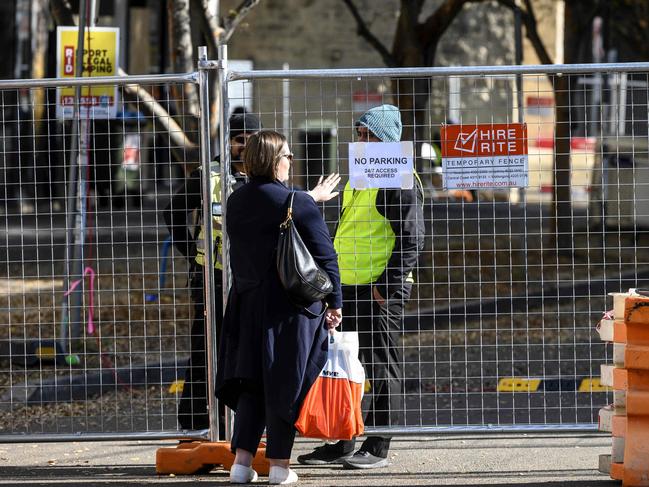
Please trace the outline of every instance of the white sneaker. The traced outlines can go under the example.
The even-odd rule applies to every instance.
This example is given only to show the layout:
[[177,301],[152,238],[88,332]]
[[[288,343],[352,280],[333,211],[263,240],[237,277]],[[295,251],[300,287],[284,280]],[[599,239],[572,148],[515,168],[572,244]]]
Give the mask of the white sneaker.
[[278,485],[285,485],[295,483],[298,481],[298,475],[294,471],[289,468],[284,468],[277,466],[271,466],[269,474],[269,484]]
[[257,481],[258,477],[257,472],[250,467],[238,464],[233,464],[230,471],[230,482],[234,484],[244,484],[251,483]]

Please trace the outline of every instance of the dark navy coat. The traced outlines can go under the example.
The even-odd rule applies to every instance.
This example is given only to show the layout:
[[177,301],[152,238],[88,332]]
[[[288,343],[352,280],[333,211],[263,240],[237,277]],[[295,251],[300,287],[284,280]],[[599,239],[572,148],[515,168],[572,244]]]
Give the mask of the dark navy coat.
[[[293,423],[296,419],[304,397],[324,366],[327,349],[327,332],[323,317],[313,318],[290,302],[279,280],[275,264],[279,225],[285,220],[290,190],[280,182],[262,178],[254,178],[230,196],[227,203],[226,228],[230,241],[230,258],[233,280],[224,317],[217,363],[216,395],[235,411],[239,395],[244,390],[264,394],[267,407],[288,422]],[[317,205],[307,193],[296,192],[293,205],[293,220],[300,235],[316,261],[329,274],[335,289],[327,298],[328,307],[341,308],[342,302],[337,257],[327,228]],[[323,305],[315,302],[309,309],[317,314]]]

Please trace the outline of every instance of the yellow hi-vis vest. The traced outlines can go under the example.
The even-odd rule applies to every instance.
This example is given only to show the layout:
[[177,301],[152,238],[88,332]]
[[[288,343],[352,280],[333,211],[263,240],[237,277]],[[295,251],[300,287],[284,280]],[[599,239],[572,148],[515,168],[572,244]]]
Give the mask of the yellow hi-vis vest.
[[[212,222],[212,245],[214,256],[215,268],[222,269],[222,221],[221,216],[215,216],[213,211]],[[221,199],[221,187],[220,166],[210,166],[211,208],[220,203]],[[196,241],[197,254],[194,260],[201,266],[205,266],[204,231],[204,226],[202,218],[201,220],[200,231]]]
[[334,247],[338,255],[339,270],[342,284],[350,285],[367,284],[375,282],[383,273],[394,248],[396,237],[387,218],[380,214],[376,206],[376,200],[379,189],[352,190],[348,182],[345,187],[343,194],[342,212],[334,240]]

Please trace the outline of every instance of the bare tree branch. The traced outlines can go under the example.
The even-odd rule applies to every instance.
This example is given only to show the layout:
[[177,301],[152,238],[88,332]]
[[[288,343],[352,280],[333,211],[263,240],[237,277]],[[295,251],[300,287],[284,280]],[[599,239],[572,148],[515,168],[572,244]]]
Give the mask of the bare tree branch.
[[523,22],[526,28],[526,34],[533,46],[540,60],[544,64],[552,64],[552,60],[544,44],[539,35],[537,28],[537,22],[532,4],[529,0],[525,0],[526,8],[526,12],[523,12],[522,17]]
[[390,52],[370,30],[352,0],[342,0],[349,9],[356,22],[358,35],[365,39],[381,56],[387,67],[396,67],[397,63],[395,58]]
[[423,23],[419,24],[419,38],[422,44],[427,47],[434,43],[436,39],[439,39],[455,19],[466,3],[485,0],[447,0],[440,5]]
[[[194,60],[191,30],[190,3],[189,0],[169,0],[168,6],[169,10],[169,18],[171,22],[170,37],[171,52],[173,70],[178,73],[186,73],[194,71]],[[184,104],[184,110],[179,109],[179,112],[185,112],[197,117],[199,112],[199,101],[198,92],[195,85],[189,84],[183,84],[185,85],[172,87],[172,90],[177,91],[175,98],[177,105]],[[179,93],[184,94],[179,97]]]
[[[197,145],[189,139],[187,137],[182,129],[173,118],[157,101],[152,95],[138,84],[126,84],[124,87],[125,91],[135,97],[144,109],[151,115],[165,128],[175,145],[183,149],[196,149]],[[118,75],[121,76],[129,76],[122,68],[118,68]]]
[[530,41],[539,59],[542,64],[554,64],[544,44],[539,35],[537,28],[537,22],[532,4],[531,4],[530,0],[525,0],[526,7],[524,10],[519,8],[514,0],[497,0],[503,5],[509,8],[513,11],[517,10],[521,12],[521,18],[525,26],[526,36]]
[[229,40],[238,26],[252,9],[261,1],[259,0],[244,0],[235,10],[231,11],[223,21],[223,33],[219,41],[219,44],[226,44]]
[[69,0],[50,0],[50,11],[57,25],[64,26],[72,26],[76,25]]

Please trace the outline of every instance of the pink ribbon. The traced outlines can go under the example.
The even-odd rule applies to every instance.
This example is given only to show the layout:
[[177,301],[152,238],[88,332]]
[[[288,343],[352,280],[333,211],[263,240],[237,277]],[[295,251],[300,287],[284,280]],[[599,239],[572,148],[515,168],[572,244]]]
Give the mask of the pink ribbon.
[[89,278],[89,306],[87,328],[88,334],[94,334],[94,323],[93,319],[94,315],[94,287],[95,273],[92,267],[88,266],[84,270],[82,278],[73,282],[63,296],[69,296],[79,285],[88,274]]

